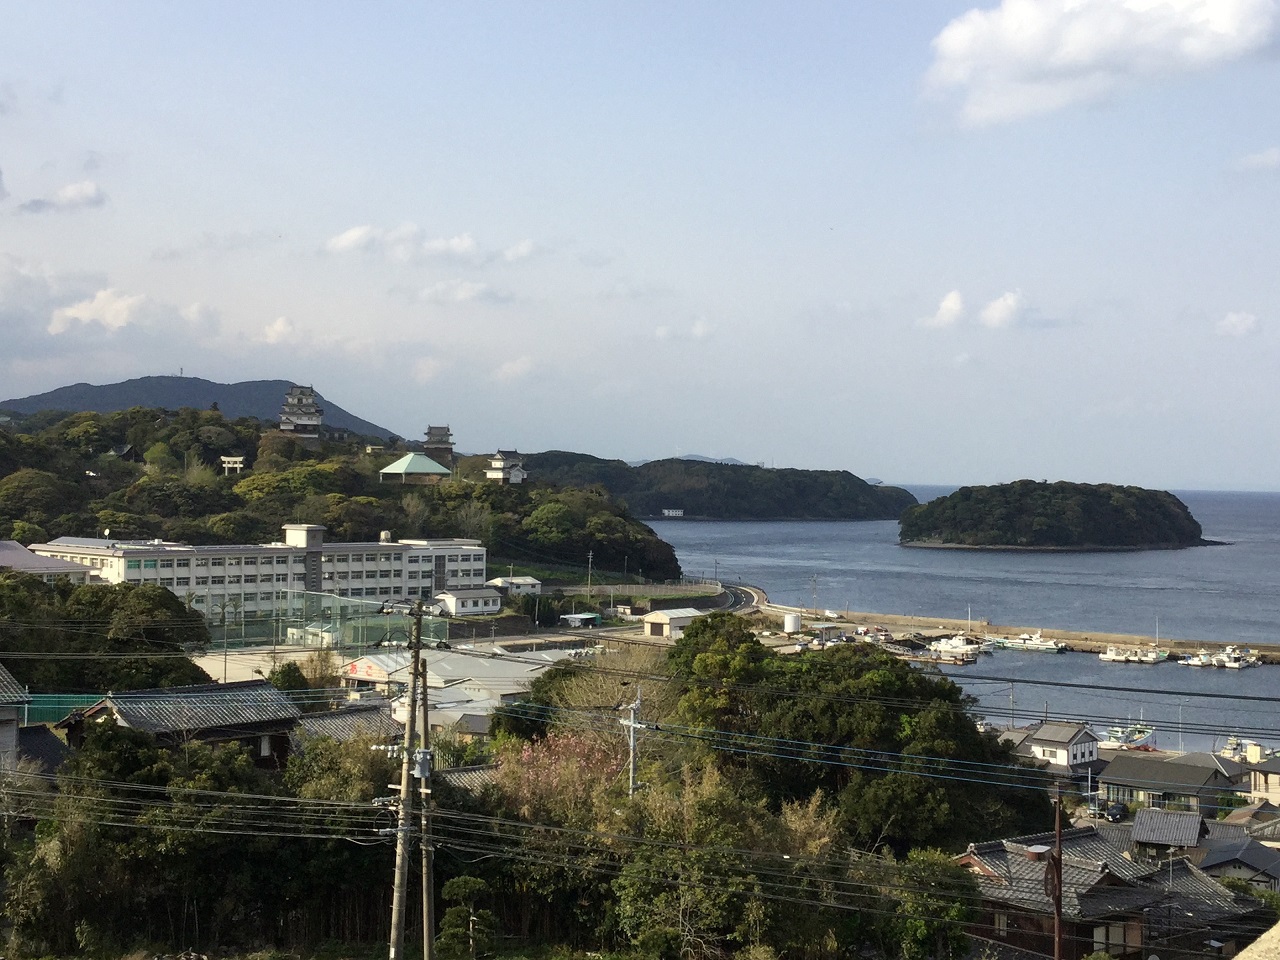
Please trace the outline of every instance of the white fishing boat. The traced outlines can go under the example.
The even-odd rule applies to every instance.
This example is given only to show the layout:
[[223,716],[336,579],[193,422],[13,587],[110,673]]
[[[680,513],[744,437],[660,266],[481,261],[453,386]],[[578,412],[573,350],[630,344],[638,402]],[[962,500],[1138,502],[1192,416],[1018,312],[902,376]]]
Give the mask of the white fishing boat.
[[1229,669],[1242,669],[1257,666],[1260,661],[1249,649],[1241,649],[1230,644],[1220,653],[1212,656],[1213,666]]
[[928,649],[936,653],[945,654],[977,655],[983,653],[989,653],[992,645],[986,640],[978,641],[961,633],[954,636],[940,638],[928,644]]
[[1039,652],[1061,653],[1065,651],[1067,645],[1062,641],[1043,638],[1041,631],[1037,630],[1034,634],[1022,634],[1015,638],[1007,637],[990,637],[984,638],[992,641],[998,646],[1005,649]]
[[1155,748],[1155,729],[1151,725],[1139,721],[1128,724],[1109,727],[1105,738],[1100,741],[1099,747],[1109,749],[1124,749],[1129,750],[1141,748]]
[[1176,661],[1180,665],[1196,667],[1210,667],[1214,666],[1213,657],[1207,650],[1202,648],[1197,653],[1188,655]]
[[1165,661],[1169,655],[1169,651],[1156,647],[1138,648],[1109,645],[1106,650],[1098,655],[1101,662],[1139,664],[1156,664]]

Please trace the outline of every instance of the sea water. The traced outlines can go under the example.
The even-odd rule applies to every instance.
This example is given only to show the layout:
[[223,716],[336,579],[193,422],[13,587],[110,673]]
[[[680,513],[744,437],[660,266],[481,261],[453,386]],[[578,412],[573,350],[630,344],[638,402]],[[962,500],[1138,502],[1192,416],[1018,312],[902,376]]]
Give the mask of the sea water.
[[[1280,494],[1188,491],[1177,493],[1202,525],[1205,536],[1224,545],[1184,549],[1113,553],[934,550],[898,546],[896,521],[655,521],[650,526],[674,548],[685,573],[762,586],[774,603],[821,609],[848,610],[979,621],[1055,630],[1158,635],[1163,638],[1246,645],[1280,642]],[[1238,698],[1280,694],[1280,667],[1236,671],[1197,669],[1167,664],[1152,667],[1102,664],[1094,654],[1036,655],[1003,651],[972,666],[950,670],[994,722],[1008,723],[1010,690],[1014,695],[1013,719],[1020,724],[1041,716],[1087,719],[1104,726],[1141,718],[1156,723],[1161,748],[1207,749],[1234,733],[1280,746],[1280,716],[1275,703]],[[952,488],[908,487],[921,501],[950,492]]]

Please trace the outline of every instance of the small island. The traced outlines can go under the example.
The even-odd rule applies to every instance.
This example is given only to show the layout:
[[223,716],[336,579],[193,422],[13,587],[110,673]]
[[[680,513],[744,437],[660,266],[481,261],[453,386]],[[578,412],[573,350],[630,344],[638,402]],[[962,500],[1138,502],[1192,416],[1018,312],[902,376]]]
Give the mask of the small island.
[[901,515],[899,542],[905,546],[1076,551],[1175,549],[1212,543],[1203,539],[1201,527],[1181,500],[1170,493],[1131,486],[1021,480],[1001,485],[963,487],[949,495],[905,509]]

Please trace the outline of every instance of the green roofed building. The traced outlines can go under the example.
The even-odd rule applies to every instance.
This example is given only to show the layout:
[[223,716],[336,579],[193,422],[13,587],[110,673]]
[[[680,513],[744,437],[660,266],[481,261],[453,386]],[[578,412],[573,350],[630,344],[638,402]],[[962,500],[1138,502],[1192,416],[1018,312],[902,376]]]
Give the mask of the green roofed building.
[[450,470],[428,457],[420,453],[409,453],[380,471],[380,482],[397,481],[403,484],[426,484],[439,482],[443,478],[450,476]]

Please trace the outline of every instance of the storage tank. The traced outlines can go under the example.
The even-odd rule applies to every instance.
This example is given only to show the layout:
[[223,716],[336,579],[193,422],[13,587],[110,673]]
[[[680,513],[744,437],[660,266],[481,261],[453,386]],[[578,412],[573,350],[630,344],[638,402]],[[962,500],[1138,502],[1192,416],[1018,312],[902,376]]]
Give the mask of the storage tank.
[[802,627],[802,622],[800,614],[793,614],[789,613],[784,615],[784,624],[783,629],[785,633],[790,634],[801,632]]

